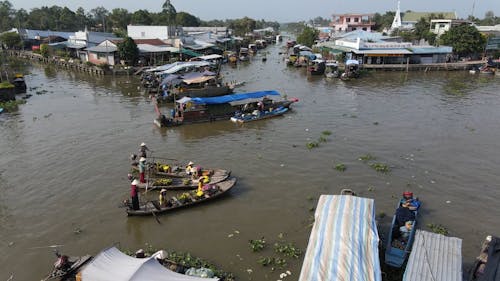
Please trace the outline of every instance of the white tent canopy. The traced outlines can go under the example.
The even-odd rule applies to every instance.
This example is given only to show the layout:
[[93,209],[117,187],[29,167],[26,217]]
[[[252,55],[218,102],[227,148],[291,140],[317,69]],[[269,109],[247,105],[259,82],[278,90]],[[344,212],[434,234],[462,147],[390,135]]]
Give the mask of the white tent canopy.
[[145,258],[135,258],[124,254],[115,247],[111,247],[101,252],[80,272],[82,281],[137,281],[141,280],[156,281],[215,281],[219,278],[203,278],[184,275],[169,270],[163,266],[153,257]]

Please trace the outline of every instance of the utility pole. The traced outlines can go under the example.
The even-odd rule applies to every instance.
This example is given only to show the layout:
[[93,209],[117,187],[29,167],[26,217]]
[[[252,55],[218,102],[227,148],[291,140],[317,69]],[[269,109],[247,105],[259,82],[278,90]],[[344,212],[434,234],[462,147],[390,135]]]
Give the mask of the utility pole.
[[473,0],[472,12],[471,16],[472,16],[473,19],[474,17],[474,13],[476,0]]

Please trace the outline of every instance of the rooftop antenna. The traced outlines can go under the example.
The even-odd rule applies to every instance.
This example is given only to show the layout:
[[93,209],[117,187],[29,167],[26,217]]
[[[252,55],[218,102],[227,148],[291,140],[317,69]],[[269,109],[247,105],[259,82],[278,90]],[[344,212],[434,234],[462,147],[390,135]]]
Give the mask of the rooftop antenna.
[[472,17],[473,19],[474,17],[474,13],[476,0],[473,0],[472,11],[471,15]]

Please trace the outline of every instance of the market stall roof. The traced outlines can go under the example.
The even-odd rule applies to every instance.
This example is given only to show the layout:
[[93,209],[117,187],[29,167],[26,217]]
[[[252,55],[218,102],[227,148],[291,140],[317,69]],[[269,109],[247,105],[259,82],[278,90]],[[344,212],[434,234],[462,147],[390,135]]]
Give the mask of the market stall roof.
[[375,218],[375,205],[374,200],[350,195],[321,195],[319,199],[315,213],[315,221],[310,236],[301,271],[299,281],[336,280],[382,281],[378,249],[379,239]]
[[203,83],[215,78],[215,76],[198,76],[200,77],[196,77],[188,79],[184,79],[183,82],[187,83],[185,84]]
[[161,74],[173,74],[185,69],[192,68],[196,68],[208,66],[212,65],[208,62],[204,61],[195,61],[193,62],[183,62],[185,63],[175,65],[161,72]]
[[355,60],[347,60],[345,64],[346,65],[359,65],[359,61]]
[[417,229],[411,252],[402,281],[438,280],[443,281],[451,281],[462,280],[462,239],[454,237],[449,237],[442,235]]
[[86,266],[80,272],[82,281],[105,281],[109,280],[120,281],[137,281],[141,280],[156,281],[215,281],[219,278],[203,278],[184,275],[169,270],[160,264],[156,259],[151,257],[147,258],[134,258],[123,253],[115,247],[111,247],[102,251]]
[[401,48],[399,49],[364,49],[360,50],[354,49],[351,51],[356,54],[378,54],[382,55],[393,54],[401,55],[399,54],[412,54],[412,52],[406,49]]
[[267,96],[280,96],[279,92],[272,90],[265,91],[242,93],[238,93],[215,97],[209,97],[203,98],[199,97],[191,98],[186,98],[186,97],[176,101],[177,103],[181,103],[192,102],[196,104],[218,104],[229,103],[233,105],[234,102],[246,101],[238,104],[243,104],[249,102],[246,100],[259,99],[263,98]]

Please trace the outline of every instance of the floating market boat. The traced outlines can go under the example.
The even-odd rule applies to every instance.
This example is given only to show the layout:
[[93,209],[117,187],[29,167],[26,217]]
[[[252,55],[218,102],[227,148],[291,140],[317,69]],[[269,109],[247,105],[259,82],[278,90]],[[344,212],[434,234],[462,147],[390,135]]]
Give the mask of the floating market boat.
[[15,93],[18,94],[22,93],[26,93],[27,90],[27,86],[25,82],[24,75],[19,73],[17,75],[16,73],[13,80],[12,81],[13,86],[14,84],[15,89]]
[[[175,164],[167,163],[156,160],[156,158],[150,158],[151,163],[145,164],[147,165],[147,169],[146,173],[148,173],[155,176],[162,177],[182,178],[191,177],[186,172],[184,168],[179,166]],[[201,175],[204,175],[212,177],[213,176],[230,175],[231,171],[223,169],[211,169],[201,168]],[[132,170],[138,171],[137,163],[132,163]]]
[[177,197],[173,197],[166,201],[166,204],[160,205],[159,201],[157,200],[148,201],[140,206],[139,210],[133,210],[129,202],[125,203],[127,208],[126,211],[129,216],[142,216],[153,215],[166,212],[173,210],[190,206],[212,200],[221,196],[229,191],[236,183],[236,178],[231,178],[216,184],[211,184],[204,186],[204,190],[202,195],[198,197],[197,191],[186,192]]
[[[179,190],[194,189],[198,187],[198,179],[192,179],[189,175],[188,177],[178,178],[149,178],[146,183],[140,183],[138,186],[139,188],[149,190],[155,190],[164,188],[168,190]],[[231,174],[222,172],[220,174],[216,174],[211,176],[201,176],[207,179],[207,184],[215,184],[223,181],[227,179]]]
[[246,123],[248,122],[261,120],[270,118],[280,116],[287,112],[289,109],[281,106],[275,109],[272,109],[268,111],[260,111],[256,110],[255,112],[249,114],[245,114],[239,113],[236,115],[230,118],[231,121],[237,123]]
[[278,97],[281,95],[276,91],[259,91],[261,92],[240,93],[221,96],[217,97],[195,98],[191,98],[185,97],[176,101],[175,109],[172,110],[170,116],[166,116],[161,113],[156,103],[155,108],[158,117],[153,122],[159,127],[166,127],[177,126],[183,124],[187,124],[216,121],[219,120],[228,120],[235,115],[237,111],[244,112],[251,112],[254,110],[249,107],[245,109],[245,105],[255,103],[262,101],[264,104],[264,111],[281,106],[288,108],[293,103],[298,99],[289,99],[273,100],[272,97]]
[[168,269],[160,263],[156,257],[151,257],[137,258],[129,256],[123,253],[115,247],[111,247],[102,251],[77,274],[76,280],[83,281],[100,281],[104,280],[123,281],[140,281],[144,280],[159,281],[215,281],[220,280],[217,278],[205,278],[181,274]]
[[51,273],[48,274],[42,281],[52,280],[56,279],[65,280],[75,275],[79,268],[85,264],[92,259],[92,255],[87,255],[79,257],[70,257],[63,255],[61,255],[56,251],[57,259],[54,264],[54,268]]
[[[414,210],[411,210],[402,206],[401,200],[399,200],[397,206],[396,211],[393,217],[387,241],[387,245],[385,255],[385,263],[393,267],[400,268],[404,263],[408,255],[411,251],[412,245],[416,231],[417,225],[418,208]],[[409,221],[411,222],[411,229],[408,237],[402,237],[399,229]]]
[[474,263],[470,272],[470,275],[468,280],[472,281],[493,280],[497,280],[499,276],[498,274],[500,267],[500,238],[490,235],[486,237],[483,243],[479,254]]

